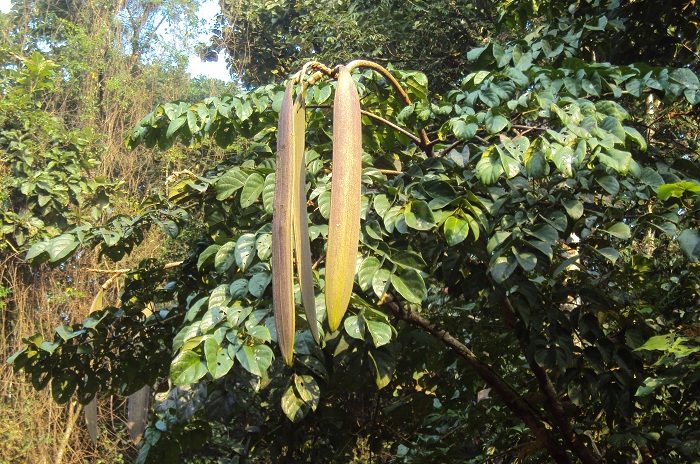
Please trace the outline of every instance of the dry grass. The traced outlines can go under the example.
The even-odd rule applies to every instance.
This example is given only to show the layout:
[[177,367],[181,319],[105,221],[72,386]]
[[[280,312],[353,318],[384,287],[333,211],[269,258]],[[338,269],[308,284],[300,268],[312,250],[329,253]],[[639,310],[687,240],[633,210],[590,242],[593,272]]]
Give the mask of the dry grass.
[[[51,397],[50,388],[37,392],[23,374],[15,375],[11,366],[4,362],[0,366],[0,464],[71,464],[132,462],[137,450],[131,445],[125,423],[126,408],[123,399],[102,396],[98,401],[99,441],[94,445],[89,439],[81,406],[75,402],[57,406]],[[3,300],[5,306],[0,313],[0,337],[4,359],[23,347],[22,337],[41,332],[46,338],[53,338],[54,329],[57,325],[78,323],[88,315],[91,303],[101,284],[107,277],[88,273],[83,269],[100,266],[94,255],[86,254],[77,261],[69,262],[63,270],[43,268],[33,271],[16,258],[0,267],[0,282],[13,291]],[[119,286],[115,285],[105,296],[105,303],[116,304]],[[155,250],[156,233],[142,248]]]

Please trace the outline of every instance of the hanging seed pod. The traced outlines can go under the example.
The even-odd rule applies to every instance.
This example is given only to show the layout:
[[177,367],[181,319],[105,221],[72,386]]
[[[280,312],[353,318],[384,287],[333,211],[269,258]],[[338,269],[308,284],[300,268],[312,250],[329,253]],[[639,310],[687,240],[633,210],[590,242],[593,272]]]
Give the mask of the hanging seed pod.
[[128,413],[127,426],[132,443],[138,444],[143,436],[148,420],[148,416],[150,401],[150,396],[151,392],[150,387],[147,385],[129,396],[127,402]]
[[97,423],[98,421],[96,399],[96,395],[92,400],[83,407],[83,409],[86,425],[89,435],[90,439],[93,444],[97,443],[99,436],[99,432]]
[[326,266],[326,308],[331,332],[337,330],[348,307],[354,280],[359,239],[361,198],[361,156],[362,152],[361,139],[361,117],[359,96],[350,72],[341,65],[339,72],[333,108],[333,144],[331,193],[329,227]]
[[295,167],[294,106],[292,96],[294,80],[290,80],[287,84],[281,107],[278,128],[275,187],[273,202],[272,241],[272,274],[273,306],[278,342],[287,366],[292,364],[295,328],[295,311],[293,281],[293,218],[298,207],[294,201],[295,189],[299,175]]
[[294,117],[293,121],[295,165],[298,173],[295,188],[297,208],[295,210],[293,226],[294,230],[297,268],[302,302],[310,329],[314,339],[318,344],[320,341],[317,324],[317,318],[315,304],[315,295],[313,283],[312,264],[308,226],[308,215],[306,202],[305,157],[304,153],[305,147],[305,113],[301,95],[294,104]]

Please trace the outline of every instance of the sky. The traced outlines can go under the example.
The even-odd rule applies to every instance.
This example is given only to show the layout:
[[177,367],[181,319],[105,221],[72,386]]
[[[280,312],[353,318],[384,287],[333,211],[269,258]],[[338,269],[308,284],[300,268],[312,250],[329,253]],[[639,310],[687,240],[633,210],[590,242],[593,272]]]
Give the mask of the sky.
[[[218,62],[208,62],[204,63],[195,55],[190,56],[188,70],[191,76],[196,77],[202,75],[208,77],[216,78],[225,81],[232,81],[226,68],[225,57],[220,53]],[[199,14],[200,20],[204,20],[208,24],[212,23],[216,15],[219,11],[219,6],[217,0],[205,0],[200,7]],[[0,0],[0,12],[7,13],[11,7],[11,0]],[[205,42],[207,38],[207,33],[200,35],[200,41]]]

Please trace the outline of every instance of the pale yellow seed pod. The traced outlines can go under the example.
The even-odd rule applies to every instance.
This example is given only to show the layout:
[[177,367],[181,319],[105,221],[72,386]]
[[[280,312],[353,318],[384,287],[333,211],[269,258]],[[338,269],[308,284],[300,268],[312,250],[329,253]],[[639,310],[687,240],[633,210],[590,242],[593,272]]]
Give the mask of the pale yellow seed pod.
[[360,228],[362,153],[361,116],[359,96],[354,82],[349,71],[341,65],[339,72],[333,108],[333,146],[330,214],[326,266],[326,308],[331,333],[338,329],[349,304],[355,274]]
[[299,174],[295,168],[294,105],[292,97],[293,89],[293,81],[289,80],[282,102],[278,126],[275,188],[273,203],[272,238],[272,276],[273,308],[278,342],[286,364],[292,366],[295,329],[295,309],[293,283],[293,224],[294,210],[298,208],[295,202],[295,188]]

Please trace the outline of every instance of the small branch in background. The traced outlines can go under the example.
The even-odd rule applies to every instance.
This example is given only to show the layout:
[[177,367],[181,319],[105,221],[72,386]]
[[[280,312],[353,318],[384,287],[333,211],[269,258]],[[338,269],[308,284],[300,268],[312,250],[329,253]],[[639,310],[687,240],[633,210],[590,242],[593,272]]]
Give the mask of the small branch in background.
[[449,153],[449,152],[464,141],[460,140],[459,140],[454,142],[436,154],[435,157],[443,157]]
[[403,171],[394,170],[384,169],[376,169],[383,174],[392,175],[398,175],[403,174]]
[[401,133],[407,136],[420,145],[421,139],[408,131],[385,119],[366,110],[361,110],[361,113],[384,124]]

